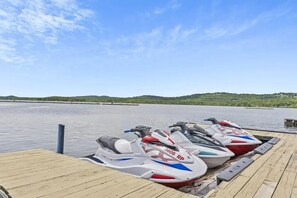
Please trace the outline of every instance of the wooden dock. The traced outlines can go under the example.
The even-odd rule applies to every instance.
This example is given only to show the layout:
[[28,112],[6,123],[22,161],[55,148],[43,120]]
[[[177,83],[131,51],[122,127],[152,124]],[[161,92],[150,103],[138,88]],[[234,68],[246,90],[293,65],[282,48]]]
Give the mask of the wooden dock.
[[288,197],[297,198],[297,134],[274,133],[255,131],[250,131],[252,134],[262,136],[278,137],[282,139],[265,154],[261,155],[257,154],[252,157],[255,161],[248,167],[233,179],[229,182],[223,182],[215,189],[209,192],[206,197],[211,198],[226,198],[232,197],[241,198],[245,197],[264,198],[290,198]]
[[[156,197],[161,198],[170,197],[196,197],[188,194],[142,179],[123,173],[71,157],[54,153],[54,152],[42,149],[36,149],[32,150],[0,154],[0,183],[10,194],[13,198],[40,197],[44,198],[73,197],[144,197]],[[210,191],[206,196],[210,198],[219,197],[219,198],[230,197],[254,197],[258,198],[275,197],[285,198],[288,197],[297,197],[297,134],[291,134],[256,131],[251,131],[254,135],[276,137],[282,138],[276,145],[264,155],[255,155],[252,157],[255,161],[242,172],[229,182],[223,182],[216,188]]]
[[117,171],[64,155],[57,154],[51,151],[40,149],[10,153],[0,154],[0,183],[9,193],[14,198],[29,198],[40,197],[45,198],[90,197],[103,198],[110,197],[158,197],[162,198],[167,197],[193,197],[192,195],[181,192],[147,180],[142,179]]

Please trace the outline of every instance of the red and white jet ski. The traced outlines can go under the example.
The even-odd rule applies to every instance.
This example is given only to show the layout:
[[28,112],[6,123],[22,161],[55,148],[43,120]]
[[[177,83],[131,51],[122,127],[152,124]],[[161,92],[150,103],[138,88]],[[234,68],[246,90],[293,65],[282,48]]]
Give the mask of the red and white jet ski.
[[210,118],[205,120],[206,121],[210,121],[214,124],[209,127],[205,129],[206,132],[223,143],[224,145],[236,155],[242,155],[247,153],[255,149],[258,145],[262,143],[262,142],[246,131],[244,130],[238,125],[232,122],[226,120],[220,121],[218,121],[214,118]]

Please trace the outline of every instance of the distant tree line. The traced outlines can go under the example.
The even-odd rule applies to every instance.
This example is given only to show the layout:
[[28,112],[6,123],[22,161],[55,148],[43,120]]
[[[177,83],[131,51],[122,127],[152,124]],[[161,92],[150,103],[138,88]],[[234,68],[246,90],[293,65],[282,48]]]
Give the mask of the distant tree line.
[[256,107],[284,107],[297,108],[297,93],[286,93],[264,94],[239,94],[220,92],[215,93],[211,93],[197,94],[177,97],[166,97],[146,95],[142,96],[120,98],[122,97],[96,96],[86,96],[64,97],[57,96],[45,97],[26,97],[6,96],[0,97],[0,99],[11,100],[26,100],[49,101],[57,101],[80,102],[100,102],[123,103],[130,103],[153,104],[172,104],[195,105],[225,106],[233,106]]

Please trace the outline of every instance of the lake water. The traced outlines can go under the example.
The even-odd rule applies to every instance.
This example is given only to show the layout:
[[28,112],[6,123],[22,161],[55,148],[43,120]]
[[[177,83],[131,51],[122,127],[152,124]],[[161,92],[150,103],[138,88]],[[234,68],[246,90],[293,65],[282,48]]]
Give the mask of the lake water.
[[[57,132],[58,124],[64,124],[66,132],[65,137],[65,154],[78,157],[93,153],[95,152],[98,146],[95,140],[99,137],[103,135],[121,136],[124,131],[140,124],[151,126],[155,128],[166,128],[177,121],[191,121],[206,124],[203,120],[204,118],[213,117],[220,119],[226,119],[234,121],[244,127],[286,131],[283,125],[284,118],[290,118],[297,119],[297,109],[286,109],[278,108],[273,110],[251,109],[246,109],[242,107],[221,107],[176,105],[150,105],[128,106],[104,105],[57,104],[35,104],[0,102],[0,153],[35,148],[45,148],[55,151],[57,143]],[[292,128],[291,132],[295,131]]]

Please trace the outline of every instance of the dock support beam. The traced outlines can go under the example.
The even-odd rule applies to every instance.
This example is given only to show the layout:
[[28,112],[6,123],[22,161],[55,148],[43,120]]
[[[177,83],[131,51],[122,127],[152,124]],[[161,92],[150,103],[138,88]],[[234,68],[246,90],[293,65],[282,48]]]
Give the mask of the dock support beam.
[[61,124],[59,124],[58,127],[58,140],[57,149],[57,153],[62,154],[64,153],[64,138],[65,126]]

